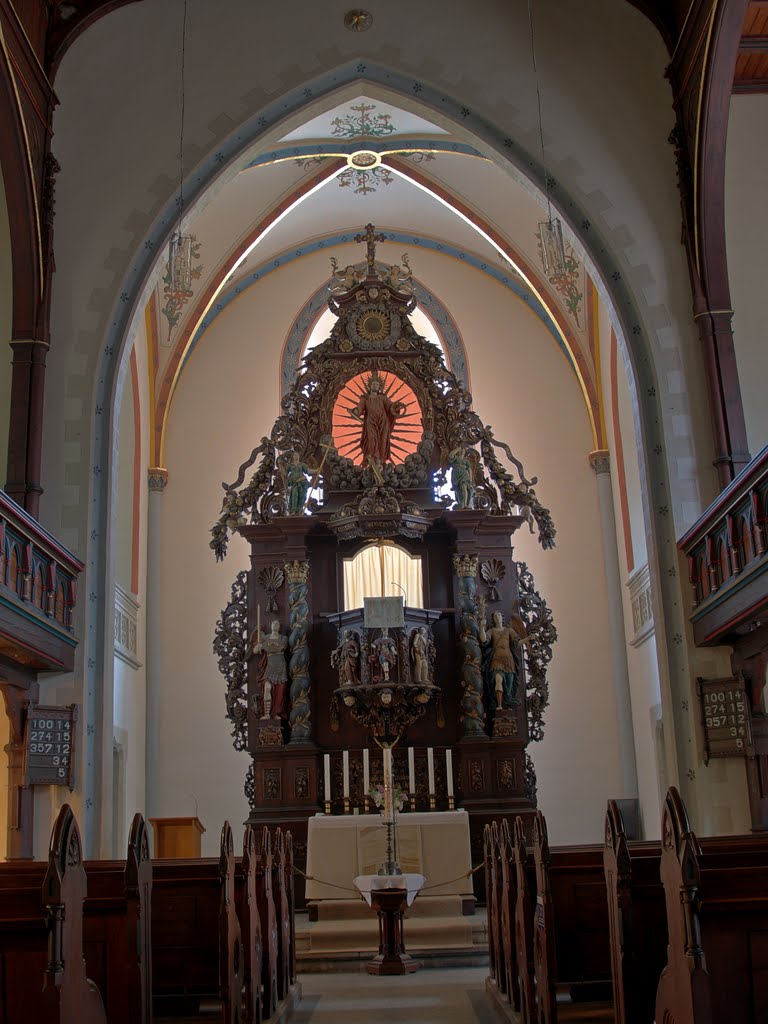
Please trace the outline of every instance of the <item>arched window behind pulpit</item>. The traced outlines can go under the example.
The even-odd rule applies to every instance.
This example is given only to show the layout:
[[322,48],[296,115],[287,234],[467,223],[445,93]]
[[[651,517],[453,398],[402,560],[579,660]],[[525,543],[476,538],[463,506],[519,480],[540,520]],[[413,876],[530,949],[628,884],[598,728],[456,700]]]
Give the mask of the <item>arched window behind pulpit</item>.
[[422,561],[420,555],[413,555],[390,540],[379,540],[366,545],[353,557],[343,559],[344,610],[363,607],[365,597],[393,596],[403,595],[405,605],[411,607],[423,607]]

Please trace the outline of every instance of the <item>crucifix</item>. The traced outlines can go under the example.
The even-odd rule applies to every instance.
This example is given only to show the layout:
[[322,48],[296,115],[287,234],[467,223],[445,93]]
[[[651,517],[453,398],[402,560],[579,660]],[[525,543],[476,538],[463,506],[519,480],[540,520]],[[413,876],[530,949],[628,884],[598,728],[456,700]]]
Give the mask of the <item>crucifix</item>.
[[367,267],[369,276],[375,276],[375,256],[376,248],[375,243],[387,241],[384,233],[375,234],[375,229],[373,224],[369,223],[365,229],[365,233],[356,235],[355,242],[366,242],[367,246]]

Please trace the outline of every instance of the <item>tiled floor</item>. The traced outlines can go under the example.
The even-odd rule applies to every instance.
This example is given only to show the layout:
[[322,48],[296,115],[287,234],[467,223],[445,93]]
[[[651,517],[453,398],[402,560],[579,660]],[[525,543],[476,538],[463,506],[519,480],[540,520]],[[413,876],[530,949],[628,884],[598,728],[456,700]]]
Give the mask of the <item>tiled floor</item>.
[[303,995],[302,1001],[291,1019],[291,1024],[405,1024],[494,1024],[497,1020],[487,1003],[484,988],[488,970],[484,968],[424,969],[412,975],[395,977],[377,977],[362,973],[303,974],[299,977]]

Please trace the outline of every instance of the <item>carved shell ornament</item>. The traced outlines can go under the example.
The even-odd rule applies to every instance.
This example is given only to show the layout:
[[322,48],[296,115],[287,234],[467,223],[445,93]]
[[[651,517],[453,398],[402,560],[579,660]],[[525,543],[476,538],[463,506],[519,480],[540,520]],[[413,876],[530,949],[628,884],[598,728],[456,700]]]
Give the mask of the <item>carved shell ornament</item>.
[[483,562],[480,569],[480,575],[489,588],[488,600],[492,602],[499,602],[499,594],[497,588],[499,584],[504,578],[506,574],[506,569],[504,564],[498,559],[490,559]]
[[269,566],[261,570],[256,577],[258,581],[268,595],[267,611],[275,614],[278,610],[278,606],[274,596],[283,584],[285,577],[283,570],[277,566]]

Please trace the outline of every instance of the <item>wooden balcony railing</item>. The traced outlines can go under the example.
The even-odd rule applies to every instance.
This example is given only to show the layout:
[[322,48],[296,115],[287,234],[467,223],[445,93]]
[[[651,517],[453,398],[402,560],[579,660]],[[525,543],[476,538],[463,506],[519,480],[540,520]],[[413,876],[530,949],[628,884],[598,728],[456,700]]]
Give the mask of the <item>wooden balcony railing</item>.
[[71,668],[76,641],[72,634],[76,599],[76,581],[84,567],[83,563],[6,494],[0,491],[0,653],[31,668],[40,669]]
[[678,547],[686,554],[694,608],[691,619],[697,644],[715,644],[725,642],[752,621],[759,619],[763,606],[768,606],[767,546],[768,534],[768,446],[766,446],[714,501],[697,522],[678,542]]

